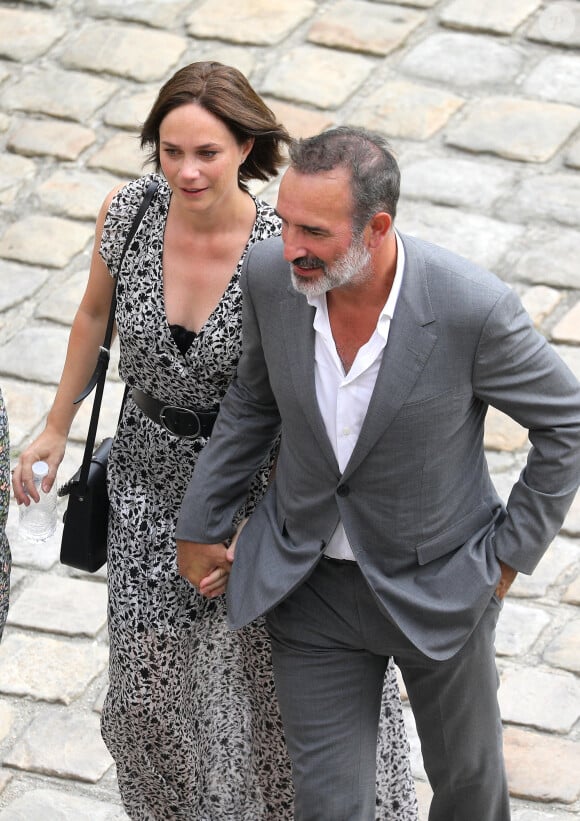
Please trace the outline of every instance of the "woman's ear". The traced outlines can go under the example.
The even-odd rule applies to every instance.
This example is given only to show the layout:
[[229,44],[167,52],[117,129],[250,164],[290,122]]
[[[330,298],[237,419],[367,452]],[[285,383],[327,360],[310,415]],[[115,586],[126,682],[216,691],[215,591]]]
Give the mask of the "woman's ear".
[[242,154],[240,164],[241,166],[245,161],[253,148],[255,141],[255,137],[251,137],[242,144]]

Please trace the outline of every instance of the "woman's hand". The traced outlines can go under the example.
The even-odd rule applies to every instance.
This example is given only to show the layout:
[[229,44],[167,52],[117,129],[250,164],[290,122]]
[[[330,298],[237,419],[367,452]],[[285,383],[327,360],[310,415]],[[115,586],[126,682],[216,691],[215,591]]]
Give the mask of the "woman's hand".
[[199,587],[201,594],[211,598],[218,596],[224,593],[226,589],[234,558],[237,541],[242,530],[248,520],[246,517],[239,524],[237,530],[228,547],[225,555],[226,563],[212,571],[212,572],[200,581]]
[[42,483],[42,490],[47,493],[52,487],[56,478],[58,468],[63,459],[66,445],[66,436],[45,429],[22,453],[12,475],[12,482],[15,498],[18,504],[29,505],[31,499],[38,503],[39,495],[34,483],[32,469],[33,463],[37,461],[46,461],[49,467],[49,471]]
[[229,564],[226,557],[226,548],[223,543],[211,544],[193,542],[177,539],[177,562],[180,575],[187,579],[193,586],[197,587],[206,595],[201,589],[202,583],[208,578],[212,578],[212,590],[215,586],[215,582],[229,575]]

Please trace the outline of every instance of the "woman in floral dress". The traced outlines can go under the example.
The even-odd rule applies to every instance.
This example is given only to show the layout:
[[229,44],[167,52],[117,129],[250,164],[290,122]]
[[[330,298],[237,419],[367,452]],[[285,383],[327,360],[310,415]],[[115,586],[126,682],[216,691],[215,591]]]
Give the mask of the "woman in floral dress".
[[[102,716],[102,735],[116,762],[120,790],[127,813],[136,821],[291,821],[293,797],[290,768],[273,686],[269,642],[262,622],[234,634],[227,627],[224,596],[209,601],[177,573],[174,531],[182,495],[209,434],[220,402],[234,374],[241,347],[240,267],[250,245],[281,230],[273,208],[248,193],[247,180],[272,178],[281,162],[281,148],[288,134],[238,71],[216,63],[195,63],[178,71],[163,87],[142,129],[142,146],[150,149],[156,171],[110,193],[101,210],[88,286],[73,326],[63,377],[45,430],[29,451],[46,457],[54,476],[72,419],[71,401],[87,381],[104,328],[115,275],[117,279],[116,321],[120,344],[120,373],[129,390],[109,461],[108,480],[111,505],[108,547],[110,681]],[[398,691],[393,673],[384,701],[384,731],[379,750],[378,818],[414,821],[416,807]],[[154,179],[159,187],[119,269],[123,243],[148,185]],[[270,463],[261,468],[241,517],[249,513],[264,490]],[[23,479],[31,456],[20,461]]]

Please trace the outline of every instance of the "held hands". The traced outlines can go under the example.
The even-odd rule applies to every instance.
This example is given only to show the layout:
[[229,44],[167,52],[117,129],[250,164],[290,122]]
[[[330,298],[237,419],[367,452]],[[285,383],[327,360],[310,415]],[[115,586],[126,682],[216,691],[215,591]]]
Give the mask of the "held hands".
[[234,559],[236,545],[240,533],[247,521],[245,518],[239,525],[237,530],[228,548],[223,544],[217,544],[211,545],[177,540],[177,558],[180,575],[188,579],[192,584],[198,588],[201,594],[209,598],[214,598],[224,593],[226,589],[229,575]]
[[[231,565],[227,558],[227,549],[223,543],[213,544],[207,544],[177,540],[177,562],[180,575],[185,578],[205,595],[209,597],[214,597],[225,591]],[[201,591],[202,581],[205,586]]]
[[18,504],[29,505],[31,499],[35,502],[39,502],[39,495],[34,484],[32,470],[33,463],[37,461],[46,461],[49,467],[49,471],[42,483],[43,492],[48,492],[53,485],[56,478],[57,470],[63,458],[66,444],[66,436],[46,430],[22,452],[12,475],[12,482],[15,498]]

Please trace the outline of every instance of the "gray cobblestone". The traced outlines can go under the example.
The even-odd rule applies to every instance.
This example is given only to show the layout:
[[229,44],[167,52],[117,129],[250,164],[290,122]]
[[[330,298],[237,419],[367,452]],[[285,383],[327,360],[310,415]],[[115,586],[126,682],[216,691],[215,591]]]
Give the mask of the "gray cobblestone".
[[90,173],[65,168],[56,172],[38,186],[38,196],[41,207],[50,213],[66,217],[88,220],[95,220],[105,196],[118,182],[118,178],[102,173]]
[[518,281],[536,284],[543,284],[561,288],[576,288],[578,284],[578,273],[577,256],[580,250],[580,232],[551,226],[543,227],[529,232],[525,245],[522,249],[515,247],[508,254],[506,260],[506,268],[509,268],[511,278]]
[[187,0],[157,0],[153,3],[148,3],[141,0],[85,0],[84,4],[89,14],[97,18],[112,18],[134,22],[140,22],[150,26],[171,29],[178,18],[192,4]]
[[416,47],[409,51],[399,64],[400,69],[409,74],[459,87],[508,85],[512,84],[522,68],[524,56],[522,52],[491,38],[461,33],[451,33],[444,32],[435,34],[419,43]]
[[542,11],[535,19],[528,32],[528,37],[533,40],[572,48],[580,46],[580,8],[576,0],[557,0],[546,5]]
[[6,57],[12,60],[24,61],[30,61],[41,56],[59,39],[66,33],[66,26],[60,20],[45,12],[28,11],[21,11],[9,9],[0,9],[0,57]]
[[152,88],[136,93],[123,93],[115,96],[107,106],[104,116],[104,122],[108,125],[136,132],[139,124],[143,123],[157,96],[157,87]]
[[449,119],[463,104],[463,98],[446,91],[402,79],[392,79],[365,98],[348,119],[349,124],[381,131],[391,138],[400,138],[416,140],[426,140],[446,125]]
[[[311,134],[336,124],[355,123],[378,129],[391,140],[404,172],[399,227],[444,245],[496,271],[519,292],[534,321],[576,374],[580,374],[578,324],[580,239],[577,194],[580,169],[578,47],[580,43],[580,4],[575,0],[490,0],[296,0],[13,0],[0,4],[0,357],[0,384],[9,409],[12,457],[38,432],[51,402],[65,352],[66,335],[86,281],[95,213],[108,188],[143,171],[137,133],[162,81],[178,66],[196,59],[215,59],[240,67],[295,136]],[[58,564],[61,523],[55,535],[40,547],[19,537],[17,506],[11,504],[7,529],[14,557],[11,616],[0,649],[0,821],[126,821],[115,783],[115,771],[99,737],[98,720],[106,687],[107,638],[104,623],[105,568],[91,577]],[[580,616],[580,499],[575,499],[562,529],[532,577],[518,575],[496,629],[498,663],[508,682],[499,695],[512,703],[504,716],[506,751],[514,821],[570,821],[580,813],[580,719],[563,732],[580,708],[576,690],[565,697],[567,721],[558,718],[560,688],[542,689],[542,681],[580,682],[577,666]],[[485,444],[492,477],[504,502],[525,463],[526,431],[494,410],[486,422]],[[80,464],[91,407],[90,399],[78,412],[57,481],[66,480]],[[114,432],[122,394],[115,346],[97,437]],[[422,821],[426,821],[430,795],[410,707],[405,705]],[[90,619],[86,609],[64,617],[57,607],[70,590],[92,591],[97,599]],[[275,203],[277,182],[252,187]],[[33,364],[34,350],[42,352],[42,365]]]
[[550,644],[546,650],[544,656],[544,660],[548,663],[554,666],[580,674],[580,622],[575,620],[568,622],[555,639]]
[[223,39],[238,43],[247,43],[263,45],[272,45],[279,42],[313,13],[316,7],[313,0],[296,0],[291,5],[284,0],[271,0],[266,4],[258,0],[238,0],[233,6],[229,0],[206,0],[188,17],[187,24],[188,32],[197,37]]
[[68,705],[82,694],[90,682],[104,670],[107,659],[107,648],[91,643],[69,642],[42,636],[30,636],[15,632],[5,637],[0,646],[0,692],[8,694],[24,696],[34,699]]
[[570,343],[575,344],[580,344],[580,301],[559,321],[552,331],[552,339],[558,342]]
[[573,583],[569,585],[565,592],[563,596],[563,601],[575,605],[580,605],[580,576],[578,576]]
[[571,167],[575,168],[580,169],[580,140],[577,140],[571,144],[569,149],[566,153],[565,158],[565,164]]
[[515,597],[527,598],[544,597],[548,592],[550,587],[554,585],[563,574],[579,562],[578,549],[573,542],[559,535],[552,543],[531,576],[519,574],[510,592]]
[[499,96],[484,99],[471,104],[462,123],[450,131],[447,140],[448,144],[474,152],[489,152],[507,159],[535,162],[546,162],[559,150],[580,123],[580,112],[572,106]]
[[580,57],[565,55],[550,55],[543,60],[534,70],[525,81],[523,88],[525,93],[545,99],[576,105],[580,105]]
[[514,451],[523,447],[527,439],[527,431],[516,422],[495,408],[490,408],[487,415],[485,429],[485,442],[486,448],[493,450]]
[[377,55],[386,55],[400,47],[416,27],[425,20],[425,15],[414,10],[406,10],[399,7],[382,6],[370,7],[366,0],[341,0],[314,23],[309,30],[307,39],[311,42],[330,47],[336,47],[352,51],[359,51]]
[[572,821],[572,815],[569,813],[553,813],[550,809],[542,810],[534,810],[524,809],[522,810],[515,810],[512,816],[512,821]]
[[545,802],[560,802],[566,805],[575,802],[580,796],[580,783],[576,775],[580,770],[580,745],[560,738],[508,727],[504,736],[504,744],[509,783],[514,796]]
[[0,156],[0,203],[7,204],[14,201],[24,181],[32,178],[35,172],[35,164],[29,160],[22,157],[11,155]]
[[480,211],[488,210],[501,196],[507,196],[511,190],[516,178],[516,173],[513,169],[495,166],[488,163],[460,158],[442,158],[436,157],[423,159],[408,164],[402,163],[401,193],[403,197],[425,199],[435,203]]
[[21,80],[8,85],[0,96],[0,105],[7,109],[39,113],[85,123],[118,89],[117,83],[88,75],[81,72],[65,71],[60,68],[46,71],[32,71],[23,76]]
[[15,717],[14,710],[11,705],[0,700],[0,742],[4,740],[10,733]]
[[511,195],[498,209],[498,213],[507,219],[523,221],[536,220],[546,222],[557,222],[574,227],[580,225],[580,180],[577,174],[571,173],[541,174],[527,179],[515,186]]
[[0,312],[3,312],[33,296],[46,281],[49,276],[47,272],[36,268],[30,268],[2,260],[1,265],[2,275],[0,279]]
[[486,0],[485,4],[477,0],[454,0],[444,8],[440,15],[441,22],[451,27],[471,29],[499,34],[511,34],[535,11],[541,7],[541,0],[512,0],[507,4],[501,0]]
[[290,103],[284,103],[271,98],[266,98],[266,102],[280,121],[284,123],[292,136],[297,138],[316,134],[332,126],[335,122],[332,113],[314,111],[297,106]]
[[38,301],[35,311],[35,317],[51,320],[59,324],[70,326],[84,292],[88,279],[88,270],[80,270],[71,276],[56,289],[51,290],[50,299]]
[[[63,778],[73,778],[95,784],[114,763],[99,736],[99,718],[89,714],[80,719],[71,713],[51,711],[37,717],[30,723],[6,757],[6,763],[13,767]],[[68,740],[57,752],[54,743],[54,736]]]
[[41,121],[31,118],[27,118],[20,121],[12,131],[6,146],[17,153],[28,156],[49,155],[62,160],[76,160],[82,152],[95,141],[96,135],[92,130],[75,124],[59,122]]
[[[364,83],[371,71],[373,64],[367,57],[351,54],[339,54],[329,49],[308,45],[304,45],[287,51],[277,64],[270,69],[261,87],[262,92],[287,100],[306,103],[323,108],[337,108],[343,103]],[[316,83],[312,82],[312,77],[316,77]]]
[[135,134],[129,134],[125,132],[116,134],[107,141],[104,146],[95,153],[87,163],[90,168],[103,169],[119,177],[129,179],[139,176],[142,171],[145,156],[141,151],[138,138]]
[[[398,212],[398,222],[402,230],[418,235],[433,242],[438,242],[439,237],[446,236],[446,247],[466,257],[477,260],[479,264],[496,271],[504,254],[523,237],[525,230],[522,226],[507,223],[481,215],[435,205],[409,204],[403,202]],[[494,239],[492,244],[488,241],[491,235]]]
[[45,417],[54,396],[54,388],[49,388],[42,386],[37,386],[31,393],[29,385],[26,381],[18,381],[8,378],[4,375],[2,379],[2,390],[6,403],[10,406],[12,413],[10,424],[10,430],[11,446],[16,454],[26,436],[31,436],[31,432],[37,428]]
[[104,585],[90,581],[67,578],[52,578],[42,575],[35,578],[20,594],[18,599],[9,612],[9,623],[20,628],[71,636],[78,635],[94,638],[106,624],[106,611],[107,591]]
[[523,654],[531,649],[544,629],[550,622],[550,615],[543,609],[523,605],[510,601],[505,601],[502,615],[498,622],[496,640],[496,651],[499,656],[517,656]]
[[541,285],[530,288],[523,296],[522,303],[532,318],[536,327],[540,329],[546,318],[551,315],[562,299],[562,294],[556,289]]
[[[32,327],[25,329],[15,336],[5,345],[0,347],[0,357],[3,362],[3,372],[9,375],[23,378],[28,381],[37,382],[56,385],[60,377],[68,338],[68,329],[59,327],[42,327],[37,329]],[[43,356],[38,356],[41,351]]]
[[142,82],[148,82],[159,80],[175,67],[187,48],[187,41],[182,37],[152,29],[138,28],[122,24],[98,23],[91,23],[85,26],[65,50],[61,59],[64,66],[71,69],[110,73]]
[[527,669],[508,667],[501,673],[501,686],[499,692],[499,698],[502,715],[506,721],[563,734],[567,733],[580,717],[580,681],[572,674],[542,669]]
[[34,789],[24,795],[20,796],[5,810],[0,812],[0,821],[34,821],[42,819],[50,819],[50,821],[127,821],[128,816],[116,805],[69,794],[63,790],[51,789]]
[[[438,4],[440,0],[398,0],[397,5],[402,6],[409,6],[421,8],[428,9]],[[384,3],[392,4],[392,0],[371,0],[371,2]]]
[[11,224],[0,240],[0,255],[8,259],[55,268],[61,268],[67,265],[73,257],[82,251],[93,234],[93,229],[87,225],[83,225],[75,221],[54,217],[33,215]]

